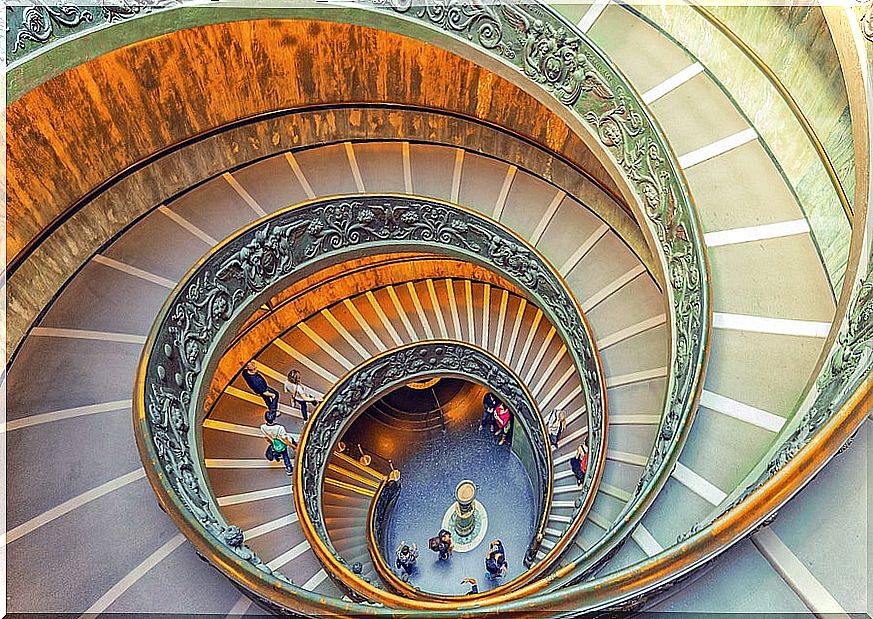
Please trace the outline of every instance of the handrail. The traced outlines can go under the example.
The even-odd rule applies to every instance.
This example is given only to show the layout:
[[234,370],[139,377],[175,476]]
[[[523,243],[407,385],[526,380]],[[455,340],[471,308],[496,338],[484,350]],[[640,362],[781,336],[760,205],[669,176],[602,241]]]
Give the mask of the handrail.
[[[219,360],[216,351],[233,336],[250,307],[256,307],[298,273],[306,273],[332,261],[341,262],[350,254],[422,247],[472,260],[501,274],[533,298],[557,330],[568,349],[581,378],[589,419],[591,464],[582,490],[591,490],[601,473],[605,454],[605,388],[589,328],[577,302],[545,260],[503,226],[463,208],[439,201],[405,196],[361,194],[313,200],[283,209],[250,225],[217,245],[193,267],[164,305],[146,343],[138,371],[135,396],[137,442],[151,482],[168,512],[172,512],[177,525],[193,541],[214,540],[197,546],[215,565],[223,565],[228,554],[245,555],[261,574],[269,570],[248,548],[223,545],[220,538],[228,528],[210,492],[198,453],[201,405],[211,370]],[[584,509],[588,509],[594,496],[589,491]],[[253,591],[259,588],[248,581],[247,587]]]
[[385,544],[382,536],[384,532],[384,524],[387,512],[393,505],[401,490],[399,471],[393,470],[389,475],[385,476],[368,510],[366,532],[368,550],[376,572],[384,582],[392,582],[396,577],[385,560],[379,548]]
[[793,96],[778,76],[772,69],[751,47],[712,12],[705,6],[686,0],[686,4],[701,15],[739,49],[767,79],[777,91],[795,117],[817,154],[833,186],[839,201],[850,224],[855,220],[852,208],[838,175],[823,145],[811,123]]
[[[506,365],[488,352],[472,344],[448,340],[427,340],[389,349],[353,368],[334,385],[312,414],[300,437],[294,480],[294,498],[300,524],[313,550],[329,571],[345,585],[367,598],[398,606],[407,606],[423,601],[455,604],[457,597],[418,590],[400,579],[390,569],[379,574],[390,587],[405,594],[402,598],[382,591],[353,573],[333,546],[327,531],[320,498],[326,462],[322,454],[332,452],[336,442],[356,416],[385,394],[410,380],[436,376],[455,376],[484,385],[510,406],[515,418],[525,430],[531,443],[537,473],[544,482],[545,495],[538,501],[539,520],[532,538],[542,540],[552,500],[552,462],[544,420],[533,397],[519,377]],[[533,579],[552,563],[544,560],[503,586],[465,598],[483,601]],[[580,509],[575,520],[580,524],[585,513]],[[568,533],[561,539],[566,544],[573,536]]]
[[[869,359],[861,366],[861,359],[849,359],[840,354],[840,363],[856,372],[866,373],[867,378],[857,386],[843,384],[842,391],[849,390],[849,399],[832,399],[823,418],[810,427],[811,439],[790,445],[789,461],[780,465],[775,474],[717,521],[661,555],[603,578],[544,595],[534,595],[542,591],[541,583],[552,577],[525,587],[524,595],[530,593],[532,597],[517,601],[497,600],[487,607],[465,606],[461,600],[455,609],[422,613],[432,617],[454,617],[460,608],[469,616],[495,616],[499,613],[531,614],[596,611],[618,603],[638,604],[684,575],[714,559],[717,555],[750,533],[811,480],[866,418],[872,404]],[[146,470],[162,505],[199,551],[222,571],[231,575],[262,602],[277,609],[292,608],[300,612],[348,614],[385,617],[398,614],[394,609],[343,603],[290,586],[260,570],[255,562],[240,555],[244,547],[210,541],[208,537],[215,534],[208,519],[200,520],[201,513],[196,493],[187,492],[198,483],[188,468],[178,477],[163,480],[154,465],[154,448],[141,431],[147,425],[146,415],[152,415],[162,425],[166,434],[161,440],[174,440],[188,430],[184,418],[178,424],[176,414],[183,409],[175,400],[162,408],[146,410],[144,373],[138,376],[134,413],[138,430],[137,441],[142,453],[148,456]],[[153,331],[146,346],[144,362],[152,350],[160,351]],[[567,574],[563,567],[555,573],[555,579]],[[191,465],[183,460],[177,463],[183,468]],[[184,481],[184,489],[174,486]],[[175,376],[167,374],[167,380],[174,380]],[[866,306],[870,307],[869,288]]]
[[[636,493],[621,520],[626,526],[641,519],[641,508],[664,486],[687,434],[701,387],[701,379],[707,359],[710,328],[709,284],[701,230],[675,158],[656,123],[648,116],[637,95],[599,49],[551,9],[538,5],[474,5],[472,14],[453,15],[461,7],[442,13],[401,0],[383,0],[366,7],[344,5],[341,10],[324,12],[324,19],[358,22],[435,38],[441,44],[466,51],[478,46],[477,54],[489,54],[489,63],[501,74],[518,81],[520,71],[539,94],[547,93],[562,104],[563,114],[591,140],[599,143],[600,153],[623,177],[636,201],[632,204],[667,275],[667,303],[671,319],[670,372],[668,376],[668,397],[656,441]],[[599,476],[605,451],[596,442],[591,449],[591,461]],[[605,411],[589,408],[588,415],[603,423]],[[515,247],[504,257],[517,259]],[[458,46],[457,41],[466,39],[472,46]],[[501,262],[500,268],[512,267],[512,262]],[[525,283],[535,283],[541,272]],[[601,424],[589,424],[593,433]],[[613,547],[621,541],[613,534]]]

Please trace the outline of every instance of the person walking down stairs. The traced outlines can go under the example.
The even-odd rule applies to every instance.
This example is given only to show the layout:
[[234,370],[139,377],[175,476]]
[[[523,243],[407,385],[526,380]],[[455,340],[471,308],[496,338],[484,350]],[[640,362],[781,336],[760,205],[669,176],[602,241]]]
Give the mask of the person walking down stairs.
[[275,389],[269,386],[262,374],[258,370],[255,361],[250,361],[245,367],[242,372],[242,376],[247,385],[255,394],[259,395],[263,398],[265,403],[271,411],[277,411],[279,402],[279,392]]
[[288,374],[283,384],[283,388],[286,393],[290,393],[291,402],[295,403],[299,406],[304,422],[308,421],[308,406],[316,407],[321,399],[318,393],[301,383],[300,371],[296,369],[292,369]]
[[588,453],[587,444],[583,442],[578,447],[574,456],[570,458],[569,463],[578,485],[582,485],[583,484],[588,464]]
[[549,415],[546,420],[546,427],[549,437],[550,442],[554,448],[558,448],[558,443],[560,436],[566,427],[567,423],[566,412],[560,408],[555,408]]
[[265,412],[265,423],[259,427],[268,445],[265,455],[266,459],[273,461],[283,460],[285,468],[286,475],[290,477],[293,473],[293,466],[288,451],[288,447],[296,448],[296,443],[293,438],[282,425],[276,422],[276,411],[269,410]]

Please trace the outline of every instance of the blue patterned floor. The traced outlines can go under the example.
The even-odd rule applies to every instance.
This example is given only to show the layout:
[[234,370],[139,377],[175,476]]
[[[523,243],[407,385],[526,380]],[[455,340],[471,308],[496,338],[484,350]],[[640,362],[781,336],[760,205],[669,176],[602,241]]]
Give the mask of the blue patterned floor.
[[[389,564],[394,565],[394,550],[401,540],[418,545],[420,553],[417,568],[410,579],[411,583],[422,590],[437,593],[463,595],[470,588],[459,581],[467,577],[476,578],[482,592],[514,578],[526,570],[522,561],[535,527],[532,485],[520,460],[507,447],[495,447],[490,437],[472,431],[451,434],[428,444],[401,467],[401,492],[387,526],[387,536],[390,551]],[[488,528],[484,539],[478,547],[466,553],[455,552],[449,562],[439,562],[435,553],[427,550],[427,540],[436,534],[446,510],[453,504],[455,487],[462,479],[470,479],[479,485],[478,498],[488,513]],[[492,582],[485,579],[484,560],[489,541],[498,536],[504,543],[510,570],[504,579]]]

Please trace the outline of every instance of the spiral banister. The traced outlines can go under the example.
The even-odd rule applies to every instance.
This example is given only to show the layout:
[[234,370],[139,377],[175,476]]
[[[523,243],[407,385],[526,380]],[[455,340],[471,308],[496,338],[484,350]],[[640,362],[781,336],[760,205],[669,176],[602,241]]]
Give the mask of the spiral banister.
[[[223,345],[236,333],[245,312],[294,278],[332,261],[375,249],[375,240],[338,248],[327,244],[306,257],[300,238],[325,238],[322,231],[282,219],[260,221],[214,249],[173,292],[147,342],[137,382],[134,411],[138,445],[162,506],[199,552],[263,606],[278,612],[390,617],[413,616],[450,617],[461,611],[470,616],[574,616],[608,610],[629,612],[654,601],[762,527],[845,446],[871,409],[873,294],[869,237],[850,251],[848,273],[866,273],[858,282],[848,277],[844,302],[840,303],[818,380],[797,412],[787,420],[760,462],[707,516],[663,550],[628,567],[612,565],[611,573],[587,581],[617,552],[639,524],[674,469],[693,418],[707,363],[711,319],[709,277],[702,235],[683,174],[666,139],[633,88],[585,35],[549,8],[534,4],[495,5],[477,2],[430,5],[406,0],[371,0],[322,11],[323,6],[274,10],[270,17],[296,17],[360,24],[426,40],[482,63],[499,75],[524,84],[591,144],[621,185],[662,269],[671,342],[666,396],[654,446],[638,488],[600,539],[577,556],[563,552],[560,568],[511,592],[449,609],[416,601],[397,603],[377,590],[371,597],[384,606],[352,603],[306,591],[264,564],[244,543],[241,533],[219,512],[204,469],[199,433],[202,397]],[[187,15],[189,26],[203,20],[191,6],[173,7],[158,3],[129,12],[93,8],[89,16],[35,5],[30,12],[32,37],[17,35],[27,23],[14,20],[13,76],[39,81],[50,74],[35,72],[69,43],[71,49],[92,33],[97,38],[120,23],[158,23],[167,31],[174,11]],[[400,197],[383,195],[321,199],[349,209],[338,219],[367,227],[374,221],[400,229],[413,223],[379,210]],[[588,396],[600,390],[603,414],[599,440],[601,466],[605,444],[606,405],[603,387],[583,371],[592,358],[573,345],[576,328],[560,311],[550,315],[574,356]],[[507,259],[496,258],[505,248],[499,242],[487,261],[461,242],[445,252],[499,270],[525,289],[519,274],[510,272],[518,251],[511,250]],[[417,239],[391,237],[390,247],[423,250]],[[454,207],[435,201],[409,199],[438,209]],[[234,255],[216,265],[210,259],[226,250]],[[352,203],[371,204],[373,219]],[[856,224],[863,227],[864,209],[858,204]],[[586,481],[587,491],[595,490],[597,473]],[[47,19],[49,35],[36,28]],[[218,19],[234,20],[232,8]],[[254,11],[240,19],[268,15]],[[461,231],[449,224],[449,235]]]
[[[577,516],[579,522],[590,505],[605,453],[605,403],[596,354],[590,344],[591,336],[578,306],[547,262],[498,224],[447,203],[397,196],[357,196],[314,201],[291,207],[257,222],[213,249],[191,272],[167,302],[146,346],[137,383],[137,442],[152,482],[177,524],[183,520],[182,530],[213,541],[225,537],[229,527],[220,515],[199,464],[197,429],[210,370],[218,361],[210,355],[220,347],[222,339],[232,337],[233,327],[243,319],[246,308],[259,305],[276,288],[299,273],[305,273],[335,257],[394,245],[402,249],[421,245],[477,261],[502,274],[533,297],[556,326],[574,358],[586,398],[590,432],[591,462],[583,488],[588,497]],[[271,571],[246,547],[218,545],[212,552],[243,554],[255,569],[267,574]]]
[[[371,553],[377,572],[388,585],[404,596],[388,598],[354,573],[332,544],[325,524],[321,496],[328,457],[337,442],[358,414],[387,393],[411,381],[434,377],[450,376],[474,382],[487,388],[509,407],[533,447],[535,475],[541,482],[542,491],[536,498],[535,512],[538,516],[532,542],[542,537],[552,496],[551,470],[552,460],[542,414],[532,396],[519,377],[501,361],[481,348],[457,341],[437,340],[419,342],[386,351],[352,370],[333,387],[307,423],[301,436],[295,472],[294,499],[303,529],[316,553],[334,574],[348,587],[367,598],[415,607],[416,600],[440,600],[454,604],[458,597],[420,592],[397,577],[386,567],[380,550]],[[466,598],[475,599],[497,595],[541,572],[550,562],[542,562],[537,570],[531,570],[494,590]]]

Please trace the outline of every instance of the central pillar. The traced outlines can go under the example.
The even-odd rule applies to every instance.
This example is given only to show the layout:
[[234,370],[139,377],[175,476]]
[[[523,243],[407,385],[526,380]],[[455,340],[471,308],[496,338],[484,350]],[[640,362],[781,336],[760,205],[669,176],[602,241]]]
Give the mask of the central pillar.
[[454,508],[455,513],[454,524],[455,533],[464,538],[472,533],[476,525],[476,511],[474,508],[474,503],[477,492],[475,484],[469,480],[462,480],[457,486],[455,492],[456,502]]

